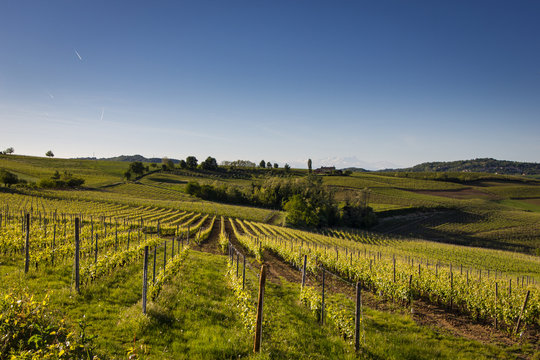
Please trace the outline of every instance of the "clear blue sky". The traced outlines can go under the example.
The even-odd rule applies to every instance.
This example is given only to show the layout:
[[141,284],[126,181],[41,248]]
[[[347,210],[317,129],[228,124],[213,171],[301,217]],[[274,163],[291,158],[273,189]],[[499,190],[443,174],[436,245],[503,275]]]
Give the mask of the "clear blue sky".
[[54,1],[4,0],[0,6],[0,148],[11,146],[20,154],[44,155],[49,148],[59,157],[93,156],[105,157],[123,154],[181,158],[214,156],[218,161],[242,159],[304,165],[308,157],[314,159],[314,165],[407,166],[422,162],[491,157],[500,159],[540,162],[540,1],[296,1]]

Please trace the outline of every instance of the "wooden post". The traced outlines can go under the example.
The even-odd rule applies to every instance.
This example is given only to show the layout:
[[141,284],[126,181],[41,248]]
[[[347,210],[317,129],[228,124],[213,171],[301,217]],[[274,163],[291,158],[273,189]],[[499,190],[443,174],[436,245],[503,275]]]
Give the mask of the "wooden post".
[[143,275],[143,279],[142,300],[142,310],[143,314],[146,314],[147,291],[147,279],[148,259],[148,246],[144,246],[144,256]]
[[517,322],[514,332],[516,334],[517,334],[520,326],[522,317],[524,312],[529,298],[530,292],[530,290],[528,290],[519,316]]
[[325,270],[323,266],[322,268],[322,293],[321,312],[321,325],[324,325],[325,303]]
[[264,293],[266,277],[266,265],[263,264],[261,267],[261,271],[259,279],[259,288],[257,309],[256,324],[254,344],[254,352],[258,353],[260,350],[262,331],[263,301],[264,303]]
[[79,244],[79,218],[75,218],[75,265],[74,263],[75,269],[75,289],[78,293],[80,292],[79,281]]
[[53,235],[52,248],[51,261],[51,265],[54,266],[55,254],[55,247],[56,229],[56,223],[54,223],[53,228]]
[[98,234],[96,234],[95,247],[95,263],[97,263],[98,255]]
[[395,284],[396,280],[396,264],[395,255],[393,258],[393,281]]
[[30,258],[29,257],[29,247],[30,219],[30,215],[31,214],[27,213],[25,223],[26,221],[26,230],[25,249],[25,274],[28,273],[29,269]]
[[236,258],[237,262],[236,263],[236,276],[238,279],[239,273],[239,254],[237,251]]
[[165,239],[164,244],[164,264],[163,268],[165,272],[165,269],[167,261],[167,242]]
[[302,270],[302,283],[301,288],[303,289],[304,285],[305,287],[306,273],[307,259],[307,255],[304,255],[304,258]]
[[171,258],[175,257],[174,256],[174,236],[171,242]]
[[495,282],[495,315],[495,319],[494,323],[496,330],[498,325],[497,322],[497,314],[498,292],[498,284],[499,283]]
[[411,274],[409,278],[409,300],[408,298],[409,306],[413,305],[412,304],[412,279],[413,275]]
[[450,272],[450,291],[451,289],[450,296],[450,309],[452,309],[453,305],[453,272]]
[[244,254],[243,257],[243,274],[242,287],[244,291],[245,288],[245,276],[246,262],[246,258]]
[[118,243],[118,223],[116,223],[115,238],[115,252],[117,251]]
[[156,263],[157,251],[157,247],[155,244],[154,248],[153,265],[153,280],[152,278],[153,283],[155,283],[156,273]]
[[361,310],[361,291],[360,282],[356,282],[356,298],[355,319],[355,350],[358,351],[360,347],[360,320]]

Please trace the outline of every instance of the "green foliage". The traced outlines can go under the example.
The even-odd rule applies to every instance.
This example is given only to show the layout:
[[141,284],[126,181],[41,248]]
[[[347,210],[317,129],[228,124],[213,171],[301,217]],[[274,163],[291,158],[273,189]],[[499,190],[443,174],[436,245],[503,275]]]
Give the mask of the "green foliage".
[[295,226],[306,227],[315,227],[319,225],[319,217],[317,216],[316,209],[308,200],[299,194],[296,194],[289,199],[284,205],[284,209],[287,213],[286,218],[287,223]]
[[259,167],[264,168],[266,167],[266,163],[265,160],[261,160],[259,164]]
[[174,167],[174,162],[173,160],[166,157],[165,156],[162,160],[162,166],[165,166],[164,170],[173,170],[175,166]]
[[491,158],[479,158],[479,159],[448,162],[433,162],[420,164],[406,170],[414,172],[457,172],[480,173],[505,174],[509,175],[536,174],[540,174],[540,163],[532,163],[498,160]]
[[194,156],[188,156],[185,161],[187,169],[193,170],[197,168],[198,162],[197,158]]
[[148,286],[148,295],[150,299],[155,300],[159,294],[164,284],[172,280],[178,273],[181,269],[184,264],[189,252],[189,247],[185,247],[180,253],[179,255],[174,256],[174,258],[167,263],[165,269],[159,273],[156,277],[156,281]]
[[138,176],[144,175],[145,167],[142,162],[138,161],[137,161],[129,164],[129,171]]
[[45,155],[48,157],[52,157],[50,158],[54,157],[54,153],[50,150],[48,151],[47,151]]
[[43,179],[38,183],[39,187],[44,188],[74,188],[81,187],[85,182],[85,180],[81,178],[73,176],[74,175],[66,171],[62,174],[61,176],[57,170],[50,179]]
[[229,285],[232,289],[234,293],[234,306],[239,312],[244,326],[248,331],[252,333],[255,331],[256,321],[256,309],[254,300],[252,298],[250,293],[242,288],[242,280],[240,277],[236,277],[236,268],[229,262],[227,267],[226,278]]
[[218,165],[216,159],[212,157],[208,156],[206,160],[201,163],[201,167],[202,169],[211,171],[216,170],[218,169]]
[[185,160],[183,160],[183,159],[179,161],[179,166],[181,169],[185,169],[187,168],[187,164]]
[[319,323],[321,318],[322,302],[322,298],[320,293],[313,287],[308,286],[304,286],[301,290],[300,295],[300,300],[303,305],[309,308],[309,309],[313,314],[316,318]]
[[375,213],[371,207],[360,204],[352,204],[347,200],[345,204],[341,209],[341,224],[347,227],[356,228],[369,228],[377,224],[378,219]]
[[79,331],[70,328],[66,323],[65,319],[55,322],[52,312],[48,310],[49,298],[47,294],[42,301],[35,300],[33,296],[25,293],[18,296],[8,292],[0,301],[0,352],[0,359],[83,359],[96,359],[93,343],[93,337],[86,334],[87,325],[84,319],[79,322]]
[[10,187],[10,186],[18,183],[19,181],[18,176],[6,170],[2,169],[0,169],[0,180],[5,186]]

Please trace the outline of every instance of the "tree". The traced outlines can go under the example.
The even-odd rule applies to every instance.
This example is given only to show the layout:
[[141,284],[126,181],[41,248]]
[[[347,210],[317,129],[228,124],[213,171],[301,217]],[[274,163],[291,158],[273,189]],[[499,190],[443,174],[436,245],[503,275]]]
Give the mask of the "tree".
[[272,166],[271,162],[267,162],[266,166],[269,170],[270,168],[271,170]]
[[174,168],[174,164],[173,160],[168,158],[169,157],[163,157],[162,160],[162,165],[166,166],[165,167],[165,170],[173,170]]
[[201,165],[202,169],[207,170],[216,170],[218,169],[218,165],[216,159],[212,157],[208,156],[206,160],[201,163]]
[[130,163],[128,172],[129,171],[136,175],[140,175],[139,176],[143,175],[145,168],[141,161],[138,161]]
[[311,175],[312,171],[312,160],[310,159],[308,159],[308,171]]
[[274,163],[273,166],[276,170],[278,167],[279,167],[277,163]]
[[13,154],[14,152],[14,148],[12,147],[8,147],[4,152],[4,154]]
[[186,165],[188,169],[192,170],[196,169],[197,165],[198,165],[198,161],[196,157],[194,156],[188,156],[186,159]]
[[14,184],[17,184],[19,181],[17,175],[14,174],[3,169],[0,169],[0,181],[5,184],[5,186],[9,187]]
[[265,160],[261,160],[259,164],[259,167],[264,168],[266,167],[266,163]]
[[180,159],[179,166],[182,169],[186,169],[187,167],[187,165],[186,161],[182,159],[181,161]]
[[50,150],[48,151],[47,151],[45,155],[48,157],[52,157],[50,158],[54,157],[54,153]]
[[124,173],[124,177],[128,182],[131,179],[132,175],[132,173],[128,170]]
[[290,171],[290,167],[289,164],[285,164],[284,166],[285,172],[289,173],[288,172]]

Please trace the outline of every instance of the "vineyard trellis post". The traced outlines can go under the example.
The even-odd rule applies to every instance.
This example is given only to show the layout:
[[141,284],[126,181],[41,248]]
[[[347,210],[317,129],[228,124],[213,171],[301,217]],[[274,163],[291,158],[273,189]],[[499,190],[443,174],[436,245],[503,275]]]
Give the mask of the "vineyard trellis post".
[[356,282],[356,298],[355,319],[355,350],[358,351],[360,347],[360,324],[361,310],[360,312],[361,306],[361,291],[360,282]]
[[244,291],[245,287],[245,275],[246,271],[245,273],[246,267],[246,258],[244,254],[243,256],[243,268],[242,277],[243,275],[242,280],[242,288]]
[[80,292],[79,275],[79,245],[80,247],[79,240],[79,217],[75,218],[75,260],[74,258],[75,264],[74,263],[75,269],[75,289],[78,293]]
[[54,266],[55,254],[55,248],[56,230],[56,223],[54,223],[53,228],[53,237],[52,244],[51,261],[51,265]]
[[156,263],[157,251],[157,247],[158,246],[154,245],[154,249],[153,264],[153,277],[152,282],[155,283],[156,273]]
[[495,282],[495,316],[494,325],[497,330],[498,325],[497,320],[497,314],[498,292],[498,282]]
[[143,277],[142,306],[142,310],[143,314],[146,314],[147,293],[147,279],[148,259],[148,246],[144,246],[144,258],[143,273]]
[[165,272],[165,269],[167,261],[167,242],[165,239],[164,244],[164,261],[163,268]]
[[262,321],[263,313],[264,293],[266,277],[266,265],[263,264],[261,267],[261,270],[259,278],[259,288],[257,308],[256,323],[255,335],[254,342],[254,352],[256,353],[260,352],[261,339],[262,335]]
[[302,271],[302,289],[303,289],[305,285],[306,275],[307,257],[307,255],[304,255]]
[[325,269],[324,267],[320,267],[322,268],[322,288],[321,307],[321,325],[324,325],[325,309]]
[[522,307],[518,318],[516,326],[514,332],[516,334],[518,333],[521,322],[522,317],[526,307],[529,298],[530,292],[530,290],[528,290]]
[[29,269],[30,258],[29,257],[29,249],[30,219],[30,215],[31,214],[27,213],[25,223],[26,221],[26,229],[25,248],[25,274],[28,273]]
[[96,234],[95,241],[95,261],[93,262],[97,263],[98,257],[98,234]]

